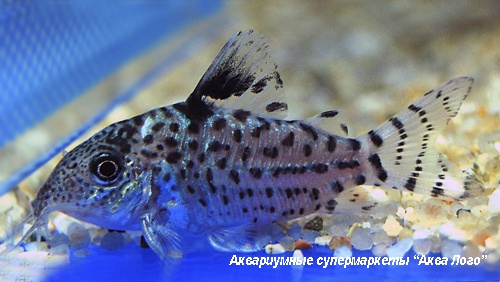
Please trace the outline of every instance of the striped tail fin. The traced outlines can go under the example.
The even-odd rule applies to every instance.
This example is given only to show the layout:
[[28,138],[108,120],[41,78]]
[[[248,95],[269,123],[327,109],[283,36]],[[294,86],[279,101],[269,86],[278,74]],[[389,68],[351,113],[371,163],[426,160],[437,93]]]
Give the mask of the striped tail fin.
[[375,185],[428,195],[448,200],[464,199],[481,193],[483,189],[472,174],[460,170],[450,163],[435,149],[434,145],[438,132],[445,127],[449,120],[457,114],[462,102],[467,96],[471,89],[473,79],[469,77],[460,77],[451,80],[435,89],[430,91],[410,105],[406,109],[360,138],[366,144],[372,149],[368,159],[374,168],[373,183]]

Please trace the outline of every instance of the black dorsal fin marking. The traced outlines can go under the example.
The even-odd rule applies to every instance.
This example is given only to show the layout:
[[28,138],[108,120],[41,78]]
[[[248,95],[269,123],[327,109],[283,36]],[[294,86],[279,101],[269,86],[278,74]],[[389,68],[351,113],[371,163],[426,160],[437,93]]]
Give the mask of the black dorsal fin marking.
[[348,126],[342,122],[346,120],[345,112],[341,110],[328,110],[330,111],[325,111],[317,115],[308,118],[303,121],[315,127],[320,127],[320,128],[336,135],[343,136],[348,136]]
[[253,30],[239,31],[225,44],[188,99],[188,105],[199,106],[200,102],[235,110],[240,109],[273,118],[282,118],[286,116],[288,107],[283,96],[283,83],[277,70],[277,65],[272,61],[269,51],[268,39]]

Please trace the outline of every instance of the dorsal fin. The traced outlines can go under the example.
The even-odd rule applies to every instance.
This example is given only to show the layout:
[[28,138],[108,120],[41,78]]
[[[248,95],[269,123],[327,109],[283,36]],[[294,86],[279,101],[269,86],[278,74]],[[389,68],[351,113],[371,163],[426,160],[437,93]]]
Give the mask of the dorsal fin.
[[195,102],[202,101],[229,109],[243,109],[258,114],[274,118],[285,118],[288,107],[284,99],[283,84],[277,69],[277,65],[272,60],[268,49],[267,38],[252,30],[238,32],[226,43],[199,82],[188,101]]

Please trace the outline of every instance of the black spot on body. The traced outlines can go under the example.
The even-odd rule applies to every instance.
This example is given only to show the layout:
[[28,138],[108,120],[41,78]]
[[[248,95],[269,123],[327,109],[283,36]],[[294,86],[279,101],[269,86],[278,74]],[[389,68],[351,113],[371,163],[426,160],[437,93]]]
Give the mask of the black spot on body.
[[267,157],[269,157],[273,159],[277,157],[279,153],[277,147],[269,148],[270,147],[265,147],[263,150],[263,155]]
[[148,159],[155,158],[159,157],[157,156],[159,155],[155,152],[151,152],[150,150],[146,149],[142,149],[140,153],[143,156]]
[[252,189],[251,188],[247,188],[247,193],[249,198],[253,197],[254,193]]
[[288,136],[284,138],[281,143],[283,146],[292,147],[294,143],[294,134],[295,133],[291,132],[287,135]]
[[133,121],[134,125],[138,126],[142,126],[144,124],[143,115],[138,115],[140,116],[136,116],[132,118],[132,123]]
[[144,136],[143,140],[144,144],[148,145],[152,143],[154,140],[154,138],[152,134],[146,134],[148,135]]
[[228,205],[229,202],[227,197],[228,196],[224,195],[222,197],[224,205]]
[[383,167],[381,161],[381,160],[378,154],[372,154],[368,159],[369,161],[377,171],[377,176],[380,180],[384,182],[386,181],[388,176],[386,171]]
[[171,132],[177,133],[179,130],[179,124],[174,122],[173,124],[172,122],[169,126],[170,131],[173,131]]
[[165,116],[163,117],[169,118],[173,116],[173,114],[168,107],[161,107],[160,109],[159,107],[159,111]]
[[230,174],[230,178],[236,183],[234,184],[239,184],[240,182],[239,173],[235,170],[233,170],[235,169],[231,170],[229,176]]
[[274,193],[275,192],[271,189],[273,188],[267,187],[265,190],[266,196],[269,198],[273,197]]
[[328,201],[326,207],[325,207],[328,211],[333,212],[335,210],[337,203],[334,199],[332,199]]
[[357,140],[352,138],[348,138],[347,140],[349,143],[352,150],[356,151],[360,150],[361,146],[361,143]]
[[206,156],[205,153],[200,153],[197,157],[197,159],[199,163],[203,163],[205,159]]
[[189,149],[194,151],[197,150],[198,146],[198,144],[197,140],[190,140],[188,144]]
[[250,147],[245,147],[245,149],[244,150],[241,158],[242,162],[248,161],[247,160],[250,156],[251,155],[251,151]]
[[374,131],[372,130],[368,132],[368,133],[372,142],[376,147],[380,147],[383,143],[383,141],[381,137]]
[[186,186],[189,193],[191,194],[195,194],[195,190],[192,186],[188,185]]
[[[187,118],[193,122],[200,122],[205,120],[213,115],[213,111],[205,102],[200,99],[195,98],[193,95],[190,95],[185,103],[178,103],[171,106],[180,113],[187,117]],[[190,133],[195,133],[194,131]]]
[[251,133],[251,136],[255,138],[260,138],[261,134],[261,127],[257,127],[253,129]]
[[311,136],[315,142],[318,138],[318,135],[316,131],[312,126],[305,123],[299,123],[299,125],[302,129],[304,131],[311,135]]
[[181,159],[182,155],[180,152],[175,151],[168,154],[166,159],[168,163],[174,164],[178,162]]
[[131,152],[131,147],[130,140],[134,134],[138,133],[137,129],[129,124],[125,123],[120,123],[119,125],[118,123],[119,128],[116,132],[116,134],[113,134],[113,130],[111,133],[110,131],[110,136],[107,137],[106,142],[112,145],[119,147],[120,153],[125,154],[127,154]]
[[211,169],[209,167],[206,172],[206,179],[209,183],[210,182],[213,180],[213,174]]
[[195,122],[191,122],[188,126],[187,128],[189,133],[194,134],[198,134],[200,129],[199,124]]
[[211,193],[214,194],[217,192],[217,187],[210,182],[207,184],[209,184],[209,188]]
[[318,200],[319,199],[319,195],[320,193],[318,189],[317,188],[313,188],[312,191],[312,195],[314,199],[314,200]]
[[287,188],[286,190],[285,188],[285,192],[288,199],[292,198],[293,194],[293,192],[291,188]]
[[355,181],[356,185],[361,185],[365,183],[366,179],[366,177],[362,174],[358,174],[360,175],[356,176]]
[[225,118],[220,118],[216,120],[213,123],[213,128],[217,131],[221,131],[226,126],[227,122]]
[[251,115],[251,112],[244,110],[240,109],[233,112],[233,117],[238,120],[242,122],[246,122],[247,118]]
[[225,158],[226,157],[219,159],[216,164],[218,168],[222,170],[225,169],[227,163],[227,159]]
[[208,151],[215,152],[219,151],[221,147],[221,143],[219,141],[215,140],[210,143],[208,147]]
[[352,160],[350,161],[344,161],[338,162],[337,166],[338,166],[339,169],[346,169],[348,168],[353,169],[359,166],[360,165],[358,161],[356,160]]
[[330,135],[331,136],[328,136],[327,146],[327,150],[330,152],[334,152],[336,148],[337,142],[336,138],[335,137]]
[[242,138],[242,133],[240,129],[235,129],[233,133],[233,136],[236,142],[239,143],[241,142]]
[[309,157],[312,153],[312,148],[309,144],[305,144],[303,148],[304,156]]
[[311,168],[313,171],[319,174],[322,174],[328,171],[328,165],[321,163],[316,163],[312,165]]
[[252,176],[256,179],[260,179],[262,177],[262,173],[263,173],[262,169],[258,168],[250,168],[249,171]]
[[167,137],[165,140],[165,144],[169,147],[176,147],[178,144],[177,140],[173,137]]
[[204,207],[208,206],[207,205],[206,201],[204,199],[200,199],[198,200],[200,204]]
[[273,173],[273,175],[272,173],[273,177],[278,177],[280,173],[284,172],[283,171],[283,168],[279,167],[277,167]]
[[187,173],[186,169],[181,169],[179,172],[182,179],[185,180],[186,180],[187,176]]
[[165,125],[165,123],[161,122],[157,122],[159,123],[154,124],[151,128],[152,131],[156,133],[160,131]]

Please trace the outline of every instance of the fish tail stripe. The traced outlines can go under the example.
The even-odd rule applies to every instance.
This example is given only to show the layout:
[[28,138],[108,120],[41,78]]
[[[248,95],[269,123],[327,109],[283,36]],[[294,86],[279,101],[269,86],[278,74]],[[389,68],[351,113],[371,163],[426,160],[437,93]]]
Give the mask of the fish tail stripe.
[[409,191],[450,200],[461,199],[475,195],[482,191],[481,186],[475,181],[473,176],[463,172],[456,168],[438,153],[434,146],[438,131],[444,128],[450,119],[456,115],[463,101],[471,90],[473,78],[461,77],[452,80],[427,93],[413,103],[407,108],[364,136],[359,139],[369,145],[371,150],[367,160],[373,167],[372,179],[365,182],[379,186],[392,187],[405,191]]

